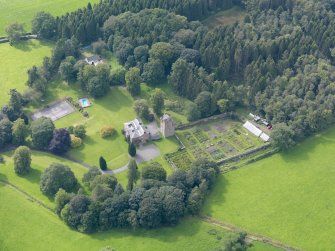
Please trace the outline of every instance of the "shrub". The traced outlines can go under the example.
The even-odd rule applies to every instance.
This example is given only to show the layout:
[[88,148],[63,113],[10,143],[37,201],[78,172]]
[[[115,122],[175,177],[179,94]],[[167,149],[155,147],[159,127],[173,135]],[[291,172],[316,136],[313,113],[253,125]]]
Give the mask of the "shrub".
[[101,127],[100,134],[102,138],[106,138],[111,136],[115,133],[115,129],[113,127],[109,126],[104,126],[102,129]]
[[84,125],[78,125],[73,128],[73,132],[75,136],[80,138],[83,139],[84,139],[84,138],[86,135],[86,130]]
[[4,157],[0,155],[0,164],[1,164],[5,163]]
[[63,165],[58,163],[53,163],[44,171],[41,177],[40,186],[40,190],[46,195],[50,196],[54,196],[58,191],[61,188],[68,192],[72,191],[76,188],[78,183],[76,179],[74,174],[69,167]]
[[82,144],[82,139],[78,137],[74,136],[76,135],[71,134],[70,136],[71,138],[71,147],[74,148],[79,148]]

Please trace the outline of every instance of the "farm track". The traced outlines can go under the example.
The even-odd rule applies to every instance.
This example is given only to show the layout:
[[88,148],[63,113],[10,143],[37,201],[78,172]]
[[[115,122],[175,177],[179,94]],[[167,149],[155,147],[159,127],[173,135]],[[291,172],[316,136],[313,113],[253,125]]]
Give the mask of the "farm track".
[[288,245],[279,241],[273,239],[269,237],[265,236],[259,234],[251,233],[245,230],[231,224],[220,221],[204,215],[199,215],[198,218],[203,221],[209,223],[213,225],[218,226],[229,231],[237,233],[238,232],[243,232],[247,233],[247,240],[248,242],[257,241],[265,243],[286,251],[301,251],[301,249],[294,247]]

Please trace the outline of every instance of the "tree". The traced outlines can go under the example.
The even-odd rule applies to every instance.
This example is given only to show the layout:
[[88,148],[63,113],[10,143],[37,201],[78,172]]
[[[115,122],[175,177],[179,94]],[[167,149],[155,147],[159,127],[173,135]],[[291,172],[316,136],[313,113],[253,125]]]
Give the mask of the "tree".
[[88,172],[85,173],[82,179],[83,183],[85,183],[85,185],[90,185],[90,184],[96,176],[102,175],[101,174],[101,173],[99,169],[97,168],[90,168]]
[[159,42],[154,44],[153,44],[149,52],[150,58],[153,59],[160,60],[164,66],[166,71],[170,68],[172,62],[174,57],[174,49],[172,45],[168,43],[164,42]]
[[151,100],[153,108],[154,111],[156,115],[160,116],[162,114],[162,110],[164,107],[164,94],[161,90],[156,88],[153,92],[151,96]]
[[76,195],[72,193],[67,193],[63,188],[59,189],[55,196],[55,211],[59,217],[62,210],[65,206],[66,204],[70,202],[70,200]]
[[32,22],[32,32],[38,35],[39,37],[47,39],[53,38],[56,32],[56,21],[54,17],[49,13],[43,12],[38,12],[34,18]]
[[184,215],[185,207],[184,199],[185,195],[183,191],[182,190],[172,186],[163,186],[161,187],[160,187],[155,196],[161,201],[162,209],[162,219],[163,223],[170,224],[176,224],[180,218]]
[[90,183],[90,188],[93,190],[96,186],[100,184],[101,185],[105,185],[113,190],[114,190],[117,184],[118,183],[116,178],[114,176],[107,174],[103,174],[99,175],[96,175]]
[[28,174],[31,168],[31,152],[29,148],[25,146],[19,146],[15,151],[13,156],[14,164],[14,170],[17,175],[23,175]]
[[189,122],[190,121],[195,121],[199,119],[200,119],[201,115],[197,105],[194,103],[192,102],[188,102],[190,103],[187,103],[185,111],[185,114]]
[[201,117],[207,117],[211,116],[216,109],[215,104],[213,104],[213,101],[212,96],[210,92],[204,91],[199,94],[195,100],[196,105],[197,105],[201,115]]
[[136,146],[132,143],[131,142],[128,146],[128,152],[131,157],[132,157],[136,156]]
[[50,118],[42,117],[32,122],[31,126],[31,130],[32,142],[35,147],[39,149],[47,149],[51,140],[52,140],[53,136],[53,132],[55,128],[54,124]]
[[0,148],[4,147],[4,146],[12,141],[12,122],[6,118],[1,120],[0,121]]
[[125,77],[127,70],[123,68],[118,68],[114,70],[112,68],[111,77],[110,75],[111,81],[111,85],[115,86],[116,85],[124,85],[126,84]]
[[101,156],[100,155],[99,161],[99,165],[101,170],[107,170],[107,163],[105,159]]
[[286,124],[281,123],[275,125],[273,131],[271,135],[272,141],[273,146],[278,148],[281,151],[286,151],[293,147],[295,143],[293,137],[294,137],[294,133],[291,128],[286,125]]
[[157,200],[154,196],[156,192],[155,188],[148,190],[145,192],[144,199],[140,202],[140,206],[138,212],[138,214],[139,222],[142,227],[149,228],[153,228],[157,227],[161,224],[162,220],[162,213],[160,201]]
[[64,128],[60,128],[62,129],[57,129],[54,131],[52,140],[50,142],[49,146],[49,150],[55,154],[61,155],[65,153],[70,149],[71,145],[71,138],[69,132]]
[[27,127],[23,119],[18,119],[13,123],[12,130],[12,140],[13,144],[17,146],[22,145],[25,143],[25,138],[28,136],[29,132]]
[[74,191],[77,187],[78,183],[76,179],[74,174],[70,168],[62,164],[56,163],[52,163],[49,167],[45,169],[41,176],[40,185],[40,189],[42,193],[48,196],[54,196],[58,191],[61,188],[68,192]]
[[13,44],[19,41],[20,41],[21,37],[25,34],[25,31],[22,24],[15,22],[17,23],[13,23],[7,26],[6,29],[7,37],[11,44]]
[[[9,105],[12,109],[13,111],[12,120],[10,121],[16,120],[20,115],[21,117],[22,112],[23,98],[21,94],[15,89],[10,89],[9,95],[10,95]],[[9,119],[11,119],[10,117]],[[8,117],[8,114],[7,115]]]
[[140,74],[140,69],[135,67],[129,69],[125,76],[126,85],[129,92],[132,96],[138,96],[140,93],[141,87],[140,89],[140,84],[142,80]]
[[150,113],[148,104],[146,100],[142,99],[138,100],[137,99],[134,103],[134,107],[135,113],[140,117],[149,120]]
[[107,198],[111,198],[113,195],[113,190],[105,185],[101,185],[99,184],[93,189],[92,193],[92,197],[93,201],[98,202],[102,202],[106,200]]
[[75,79],[75,72],[74,63],[65,60],[60,64],[59,68],[59,72],[61,76],[62,79],[69,82],[70,81]]
[[144,65],[142,76],[142,77],[145,82],[151,85],[156,85],[158,84],[164,79],[165,75],[165,71],[164,66],[160,60],[156,59],[153,59]]
[[132,158],[129,162],[128,166],[128,170],[127,175],[128,179],[127,190],[132,191],[137,178],[137,167],[136,160]]
[[167,176],[167,174],[165,170],[162,166],[162,165],[157,162],[153,162],[143,167],[142,172],[142,179],[152,179],[160,181],[165,181]]
[[229,108],[229,101],[226,99],[221,99],[217,101],[217,105],[221,113],[227,112],[227,111]]

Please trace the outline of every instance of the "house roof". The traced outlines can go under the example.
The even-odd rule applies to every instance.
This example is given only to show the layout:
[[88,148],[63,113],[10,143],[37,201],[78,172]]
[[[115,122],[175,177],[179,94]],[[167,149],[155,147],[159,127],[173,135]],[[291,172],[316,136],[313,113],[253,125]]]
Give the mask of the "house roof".
[[125,123],[125,129],[126,133],[131,137],[129,138],[135,139],[141,137],[146,133],[144,128],[143,127],[142,121],[139,119],[137,118],[132,121]]
[[96,63],[100,61],[101,61],[101,57],[97,55],[92,55],[91,57],[87,57],[86,60],[87,62],[91,62]]

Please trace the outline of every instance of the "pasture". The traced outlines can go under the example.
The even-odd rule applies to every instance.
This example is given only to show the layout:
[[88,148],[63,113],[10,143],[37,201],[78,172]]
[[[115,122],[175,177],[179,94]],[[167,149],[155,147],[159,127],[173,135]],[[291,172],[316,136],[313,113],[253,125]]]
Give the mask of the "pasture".
[[39,200],[48,206],[53,208],[53,198],[49,198],[41,193],[39,184],[41,175],[43,172],[50,164],[55,162],[63,164],[71,168],[80,184],[83,189],[86,189],[81,183],[82,178],[87,169],[77,164],[59,157],[50,154],[32,151],[32,160],[31,169],[28,175],[22,176],[15,175],[12,157],[13,152],[8,152],[2,155],[5,159],[5,164],[0,164],[0,179],[11,183],[28,193],[35,198]]
[[24,23],[24,26],[27,31],[30,31],[31,27],[31,22],[37,12],[44,11],[49,12],[53,15],[57,16],[62,15],[75,10],[81,7],[86,6],[90,1],[92,5],[94,3],[98,3],[98,0],[73,0],[69,1],[65,0],[55,0],[57,1],[49,0],[32,0],[28,1],[16,0],[0,0],[0,9],[1,13],[0,18],[0,35],[5,35],[5,27],[9,24],[15,22]]
[[[7,95],[10,89],[14,88],[21,92],[27,88],[26,83],[28,78],[27,71],[29,69],[34,65],[41,65],[44,57],[46,56],[50,56],[52,43],[43,42],[36,40],[30,40],[28,41],[24,41],[19,43],[14,46],[10,46],[9,43],[0,44],[0,57],[2,63],[0,69],[0,88],[3,94],[1,96],[0,103],[0,107],[8,102],[9,98],[9,95]],[[0,1],[0,7],[1,5],[1,0]]]
[[217,184],[207,200],[203,213],[219,220],[236,225],[249,231],[265,235],[305,250],[332,250],[335,243],[334,237],[335,231],[335,202],[334,197],[335,189],[334,185],[335,175],[334,167],[335,157],[334,153],[335,145],[335,127],[321,134],[313,136],[288,153],[276,155],[249,165],[238,170],[220,176]]

